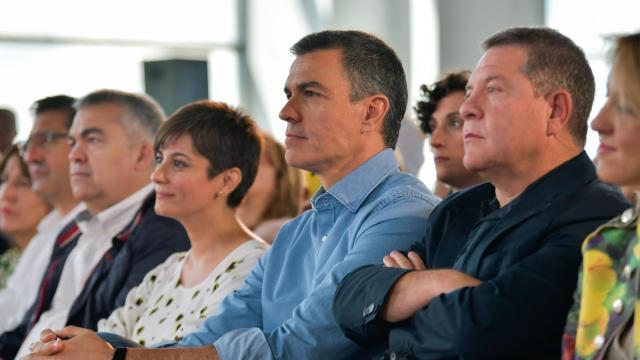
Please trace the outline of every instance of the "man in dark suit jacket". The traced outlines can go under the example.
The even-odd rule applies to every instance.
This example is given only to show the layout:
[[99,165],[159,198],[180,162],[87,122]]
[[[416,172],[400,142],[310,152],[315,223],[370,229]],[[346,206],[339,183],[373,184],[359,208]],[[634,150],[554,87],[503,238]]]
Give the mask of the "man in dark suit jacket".
[[[91,274],[82,291],[75,300],[69,312],[67,324],[96,330],[98,320],[106,318],[116,309],[124,305],[128,293],[131,288],[139,284],[147,273],[165,260],[171,254],[189,249],[190,245],[187,234],[181,224],[173,219],[157,215],[154,209],[156,193],[152,193],[144,202],[139,210],[139,224],[129,231],[127,229],[112,240],[112,246],[105,254]],[[132,225],[138,220],[134,217]]]
[[425,238],[414,251],[407,254],[393,252],[383,259],[386,267],[371,266],[358,269],[347,276],[337,289],[334,305],[334,314],[344,333],[362,346],[376,347],[383,343],[391,359],[453,359],[536,359],[559,358],[561,336],[567,312],[571,306],[580,262],[580,245],[587,234],[628,206],[623,198],[597,180],[593,166],[583,150],[594,89],[593,76],[583,53],[570,39],[550,29],[515,28],[502,31],[484,42],[485,52],[472,74],[467,87],[467,98],[459,111],[464,120],[465,168],[478,172],[490,182],[451,196],[441,203],[430,217]]
[[123,305],[129,289],[139,283],[147,272],[162,262],[172,253],[189,249],[188,238],[181,224],[174,220],[157,216],[153,209],[155,197],[151,193],[150,175],[154,167],[153,137],[164,118],[162,111],[154,101],[144,96],[113,90],[98,90],[79,100],[75,106],[77,111],[68,134],[70,146],[69,165],[72,193],[87,207],[57,237],[44,275],[38,287],[36,299],[17,327],[0,335],[0,357],[7,359],[27,354],[30,343],[38,340],[41,331],[47,328],[61,328],[68,323],[94,328],[98,319],[106,317],[116,308]]

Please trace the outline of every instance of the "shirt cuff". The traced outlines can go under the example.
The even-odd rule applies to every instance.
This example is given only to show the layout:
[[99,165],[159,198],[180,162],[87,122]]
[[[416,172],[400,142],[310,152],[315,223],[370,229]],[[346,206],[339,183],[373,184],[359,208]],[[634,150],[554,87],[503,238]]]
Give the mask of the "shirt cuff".
[[334,300],[333,307],[334,315],[345,336],[363,346],[370,346],[381,340],[386,340],[387,332],[392,325],[378,317],[383,308],[389,292],[394,285],[408,270],[378,266],[364,266],[347,275],[338,286]]
[[214,344],[215,347],[221,360],[241,359],[262,360],[274,360],[271,349],[263,332],[257,328],[243,328],[230,331],[218,339]]

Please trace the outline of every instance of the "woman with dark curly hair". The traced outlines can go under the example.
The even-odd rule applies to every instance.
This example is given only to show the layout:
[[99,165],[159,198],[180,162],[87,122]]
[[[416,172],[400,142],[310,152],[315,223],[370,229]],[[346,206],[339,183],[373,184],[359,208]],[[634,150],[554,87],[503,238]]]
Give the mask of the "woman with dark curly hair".
[[443,197],[452,192],[483,182],[483,180],[478,174],[471,172],[464,168],[462,161],[464,154],[462,126],[464,121],[457,112],[465,97],[465,88],[469,75],[469,71],[463,71],[448,74],[430,86],[422,85],[420,89],[422,100],[417,102],[415,108],[421,129],[428,138],[433,153],[438,182],[445,185],[444,194],[436,191],[436,195]]

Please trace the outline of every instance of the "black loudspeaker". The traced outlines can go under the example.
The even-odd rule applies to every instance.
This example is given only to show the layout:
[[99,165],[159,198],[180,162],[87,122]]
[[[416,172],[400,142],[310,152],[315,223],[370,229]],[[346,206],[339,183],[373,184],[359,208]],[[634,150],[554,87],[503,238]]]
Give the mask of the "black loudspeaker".
[[208,99],[208,73],[206,61],[175,59],[170,60],[156,61],[144,61],[145,92],[159,102],[168,116],[180,107],[195,100]]

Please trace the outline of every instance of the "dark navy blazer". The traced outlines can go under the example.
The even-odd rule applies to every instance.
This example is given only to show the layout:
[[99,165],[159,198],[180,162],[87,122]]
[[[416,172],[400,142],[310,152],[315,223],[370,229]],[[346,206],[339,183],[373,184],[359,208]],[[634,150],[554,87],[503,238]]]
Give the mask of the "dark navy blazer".
[[167,259],[172,253],[189,250],[190,244],[188,236],[180,223],[173,219],[157,215],[154,210],[155,200],[155,192],[144,201],[141,210],[141,219],[139,225],[130,233],[122,233],[112,239],[113,245],[100,261],[85,284],[84,288],[72,305],[66,325],[74,325],[96,330],[98,320],[108,317],[112,311],[125,304],[126,296],[130,289],[141,282],[145,274]]

